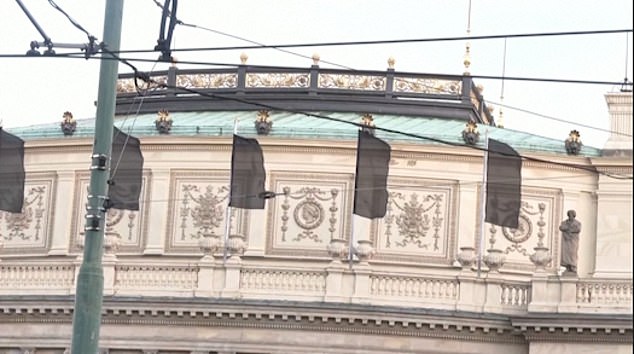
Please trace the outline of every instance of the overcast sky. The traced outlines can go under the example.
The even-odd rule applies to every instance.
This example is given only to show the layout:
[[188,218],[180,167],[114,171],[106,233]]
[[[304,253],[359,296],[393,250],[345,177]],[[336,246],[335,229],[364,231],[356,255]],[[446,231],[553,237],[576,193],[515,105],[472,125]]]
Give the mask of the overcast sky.
[[[465,36],[467,27],[469,0],[389,0],[247,0],[237,1],[184,0],[179,2],[177,17],[182,21],[266,44],[383,40]],[[94,118],[99,70],[98,60],[51,58],[0,58],[0,118],[6,128],[59,121],[64,111],[71,111],[76,118]],[[618,34],[508,39],[506,45],[506,76],[620,82],[626,75],[632,80],[632,35]],[[568,124],[503,107],[505,127],[564,140],[571,129],[578,129],[585,145],[603,147],[607,133],[577,125],[582,124],[608,130],[608,114],[604,93],[618,90],[620,86],[557,83],[520,82],[507,80],[504,84],[503,104],[576,123]],[[494,0],[471,0],[471,36],[548,32],[629,29],[633,27],[632,0],[540,0],[526,1]],[[295,48],[290,50],[310,57],[316,51],[323,60],[358,69],[386,70],[388,57],[395,57],[397,71],[462,75],[465,41],[444,42],[362,46]],[[161,11],[152,0],[126,0],[124,10],[122,49],[153,49],[158,38]],[[3,0],[0,4],[0,54],[24,54],[29,48],[29,42],[42,38],[15,1]],[[86,36],[44,0],[21,0],[54,43],[86,43]],[[504,39],[471,41],[472,75],[501,76],[503,71]],[[98,39],[102,38],[105,1],[55,0],[57,4]],[[176,26],[173,48],[249,45],[240,40],[198,29]],[[246,50],[249,64],[310,67],[311,60],[270,49]],[[175,52],[178,60],[238,64],[241,51]],[[500,109],[502,81],[477,79],[475,83],[484,85],[484,98],[495,107],[496,117]],[[168,64],[134,63],[141,70],[165,70]],[[128,55],[128,57],[156,59],[158,54]],[[127,67],[120,65],[119,72],[130,72]],[[321,67],[334,67],[322,62]],[[59,54],[67,50],[55,49]]]

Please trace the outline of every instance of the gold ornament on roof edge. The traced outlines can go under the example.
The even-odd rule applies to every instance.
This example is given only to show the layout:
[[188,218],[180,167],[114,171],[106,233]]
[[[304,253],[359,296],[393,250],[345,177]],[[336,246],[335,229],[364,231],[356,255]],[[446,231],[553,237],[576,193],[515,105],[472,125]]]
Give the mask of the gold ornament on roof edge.
[[156,120],[155,121],[155,126],[157,130],[158,130],[160,134],[168,134],[171,129],[172,125],[172,119],[170,116],[168,111],[164,109],[162,109],[158,111],[158,115]]
[[267,135],[271,132],[273,122],[271,121],[269,112],[267,109],[258,111],[256,119],[254,123],[257,134],[262,135]]
[[375,131],[374,127],[375,125],[373,121],[374,120],[372,114],[368,113],[365,113],[361,118],[361,124],[365,126],[360,129],[372,135],[374,135]]
[[571,155],[578,155],[583,145],[580,139],[580,135],[579,131],[575,130],[571,130],[573,131],[570,131],[569,136],[565,141],[565,148],[567,153]]
[[60,125],[61,128],[64,135],[73,135],[73,134],[76,129],[76,122],[71,112],[67,111],[66,110],[63,114],[63,119]]

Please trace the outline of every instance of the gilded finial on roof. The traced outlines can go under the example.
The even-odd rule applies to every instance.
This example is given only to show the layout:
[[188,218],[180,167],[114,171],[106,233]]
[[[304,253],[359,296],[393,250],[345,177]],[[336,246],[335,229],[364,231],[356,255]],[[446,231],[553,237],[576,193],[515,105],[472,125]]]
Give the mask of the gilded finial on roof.
[[470,71],[469,68],[471,64],[470,51],[470,44],[471,43],[467,42],[465,49],[464,61],[463,62],[465,70],[464,71],[464,75],[470,75]]
[[497,121],[497,127],[500,128],[504,128],[504,113],[502,108],[500,108]]
[[240,58],[241,64],[244,65],[246,64],[248,57],[248,56],[245,52],[241,53]]
[[320,59],[320,55],[317,53],[315,53],[312,55],[313,65],[317,66],[319,63]]
[[394,69],[395,63],[395,61],[394,57],[389,57],[387,62],[388,64],[388,68],[390,69]]

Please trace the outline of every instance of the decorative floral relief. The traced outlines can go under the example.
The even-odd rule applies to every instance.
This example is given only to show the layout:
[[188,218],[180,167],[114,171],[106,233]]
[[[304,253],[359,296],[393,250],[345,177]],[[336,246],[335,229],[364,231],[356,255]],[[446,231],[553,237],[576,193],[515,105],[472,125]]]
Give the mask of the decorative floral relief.
[[462,89],[462,85],[461,81],[453,80],[426,79],[422,78],[415,79],[411,78],[395,77],[394,82],[394,92],[406,92],[426,94],[436,94],[440,93],[442,94],[459,95]]
[[[224,210],[226,206],[226,201],[229,195],[229,188],[225,186],[215,188],[215,193],[213,186],[209,185],[203,188],[196,185],[188,184],[181,185],[183,196],[180,208],[181,223],[180,226],[180,240],[193,239],[199,239],[203,237],[218,235],[220,229],[224,220]],[[193,232],[188,230],[190,223],[194,228]]]
[[229,73],[224,74],[181,74],[176,76],[176,86],[192,88],[233,88],[237,87],[237,74]]
[[450,180],[415,179],[400,177],[391,177],[388,183],[388,200],[385,218],[374,220],[370,233],[370,237],[376,248],[376,259],[399,262],[434,263],[444,263],[453,262],[455,257],[452,252],[456,239],[456,196],[457,184]]
[[248,73],[246,77],[246,86],[252,88],[305,88],[309,87],[309,75],[304,73]]
[[0,243],[4,243],[4,249],[28,247],[29,248],[38,247],[43,247],[46,245],[48,224],[50,217],[50,202],[51,186],[50,182],[42,182],[38,184],[34,184],[27,181],[25,188],[25,192],[22,213],[12,213],[0,211]]
[[[200,252],[199,241],[209,237],[218,237],[222,239],[225,234],[227,218],[227,209],[229,194],[228,173],[211,170],[201,171],[194,171],[185,170],[172,173],[172,183],[170,195],[169,213],[170,217],[168,226],[169,234],[166,241],[166,247],[168,251]],[[230,234],[238,234],[247,237],[244,233],[246,229],[248,216],[243,209],[229,208]]]
[[[117,240],[117,246],[120,251],[128,251],[134,249],[138,249],[142,243],[142,216],[145,212],[145,203],[140,203],[140,211],[136,211],[113,209],[108,209],[106,213],[105,226],[105,234],[110,237]],[[78,196],[75,203],[75,237],[71,244],[72,248],[84,243],[81,240],[85,234],[84,230],[86,210],[78,205],[84,206],[87,202],[87,197],[89,193],[89,183],[88,176],[82,174],[80,177]],[[146,177],[144,177],[142,190],[140,195],[142,200],[145,198],[145,193]]]
[[[439,245],[440,233],[444,221],[443,214],[443,195],[439,194],[428,194],[419,199],[419,193],[412,193],[408,195],[398,192],[390,192],[388,201],[387,212],[385,219],[385,247],[390,248],[394,247],[404,248],[411,246],[421,249],[437,251],[440,249]],[[397,227],[398,234],[394,236],[393,231],[394,224]]]
[[380,91],[384,91],[386,86],[386,78],[379,76],[356,75],[336,74],[320,74],[318,85],[321,88],[329,88],[344,89],[357,90]]
[[[126,78],[124,79],[118,79],[116,86],[117,93],[136,93],[137,89],[134,78]],[[140,89],[144,90],[151,89],[163,89],[160,85],[167,84],[167,76],[163,75],[164,76],[154,76],[150,78],[156,83],[147,83],[141,80],[137,80]]]

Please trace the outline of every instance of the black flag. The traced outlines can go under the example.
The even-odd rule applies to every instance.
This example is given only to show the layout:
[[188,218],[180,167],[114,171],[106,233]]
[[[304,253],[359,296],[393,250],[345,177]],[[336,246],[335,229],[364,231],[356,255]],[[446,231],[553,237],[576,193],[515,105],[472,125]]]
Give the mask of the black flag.
[[264,199],[266,174],[264,166],[263,153],[261,147],[256,139],[244,138],[234,134],[233,139],[231,171],[231,176],[230,199],[229,206],[244,209],[264,209],[265,203]]
[[0,209],[12,213],[21,213],[24,199],[25,172],[24,167],[24,141],[18,137],[6,132],[0,127]]
[[518,222],[521,203],[521,172],[522,160],[520,155],[512,148],[506,144],[489,138],[487,171],[485,220],[486,222],[500,226],[516,229],[518,226]]
[[357,159],[355,181],[355,191],[353,211],[354,214],[368,218],[379,218],[385,216],[388,198],[387,185],[387,180],[389,169],[390,154],[391,150],[389,144],[365,131],[360,130],[358,134]]
[[141,192],[142,182],[142,172],[144,159],[141,152],[139,139],[129,135],[114,127],[110,169],[110,177],[108,194],[111,208],[125,210],[139,210],[139,200]]

